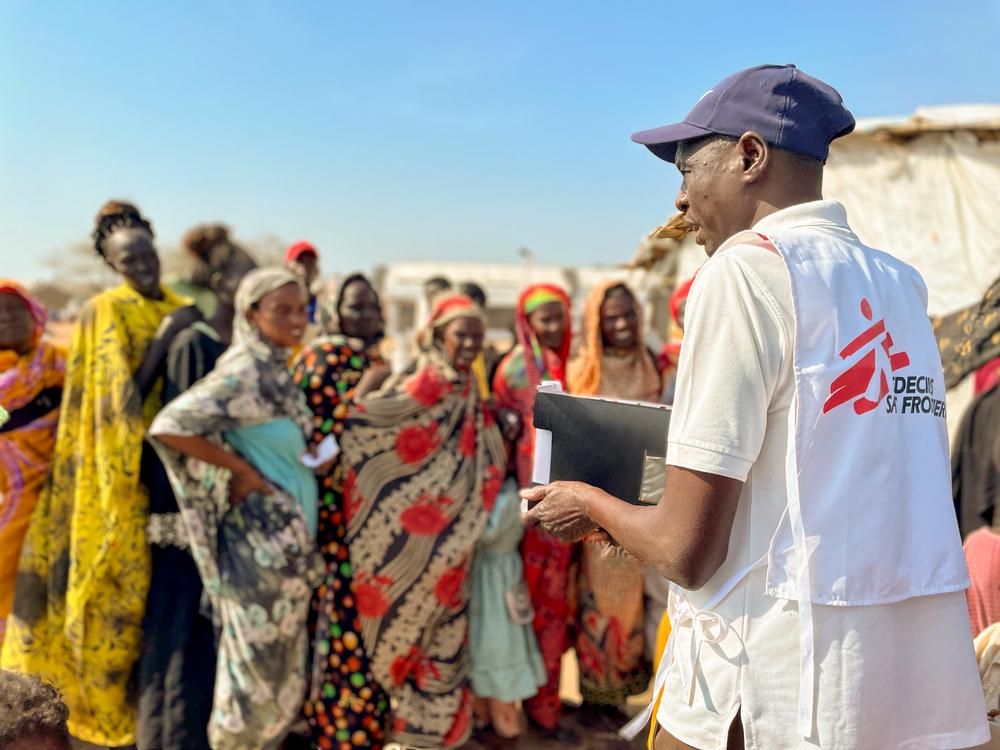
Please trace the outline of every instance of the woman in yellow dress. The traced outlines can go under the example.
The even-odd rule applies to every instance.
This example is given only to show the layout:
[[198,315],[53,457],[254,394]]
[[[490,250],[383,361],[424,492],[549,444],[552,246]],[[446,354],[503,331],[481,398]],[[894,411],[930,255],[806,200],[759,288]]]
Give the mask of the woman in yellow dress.
[[158,374],[172,336],[199,316],[184,300],[160,285],[160,265],[150,224],[132,204],[114,201],[105,205],[97,217],[94,239],[97,251],[126,283],[97,295],[81,310],[67,359],[61,414],[49,478],[34,511],[19,563],[14,603],[0,660],[3,668],[37,675],[59,687],[70,710],[69,730],[76,739],[106,747],[129,745],[135,741],[135,702],[132,674],[139,654],[142,618],[150,576],[150,556],[146,544],[147,494],[139,479],[145,429],[160,406]]

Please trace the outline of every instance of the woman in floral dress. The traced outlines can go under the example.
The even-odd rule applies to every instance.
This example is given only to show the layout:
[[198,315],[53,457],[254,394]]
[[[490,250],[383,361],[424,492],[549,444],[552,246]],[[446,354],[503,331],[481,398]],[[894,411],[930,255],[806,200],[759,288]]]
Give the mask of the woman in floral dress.
[[481,311],[469,298],[455,295],[438,300],[428,324],[423,347],[415,363],[349,412],[342,440],[346,473],[343,491],[348,521],[348,541],[363,642],[375,677],[393,699],[392,740],[419,749],[459,747],[470,736],[472,697],[469,686],[468,607],[471,586],[470,563],[505,474],[504,446],[496,422],[470,374],[470,366],[482,349],[484,328]]
[[282,269],[261,269],[247,274],[237,291],[233,343],[210,374],[165,407],[149,430],[173,484],[191,549],[209,599],[219,636],[215,691],[208,735],[213,750],[270,750],[278,747],[300,713],[306,686],[307,618],[311,588],[321,579],[322,560],[315,548],[317,492],[314,474],[302,464],[313,418],[286,367],[289,349],[300,341],[307,323],[305,290],[294,276]]

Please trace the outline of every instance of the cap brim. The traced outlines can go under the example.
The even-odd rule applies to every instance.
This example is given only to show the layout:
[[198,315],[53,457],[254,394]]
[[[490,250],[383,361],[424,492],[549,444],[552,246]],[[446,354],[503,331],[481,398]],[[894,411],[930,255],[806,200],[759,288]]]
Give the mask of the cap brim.
[[653,154],[667,162],[675,163],[677,144],[682,141],[700,138],[715,134],[711,131],[685,122],[681,122],[657,128],[636,132],[631,137],[632,141],[646,146]]

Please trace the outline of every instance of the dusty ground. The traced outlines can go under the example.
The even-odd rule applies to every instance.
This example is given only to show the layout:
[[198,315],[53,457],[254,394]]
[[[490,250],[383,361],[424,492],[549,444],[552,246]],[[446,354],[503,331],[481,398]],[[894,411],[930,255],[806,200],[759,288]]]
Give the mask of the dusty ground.
[[615,727],[592,727],[590,722],[576,710],[571,709],[564,715],[562,727],[575,733],[579,742],[564,741],[560,742],[540,736],[529,729],[517,740],[504,740],[489,731],[476,735],[462,750],[493,750],[499,748],[506,750],[567,750],[574,747],[583,750],[645,750],[645,734],[630,743],[616,737]]
[[[619,722],[607,722],[584,714],[582,709],[575,708],[580,702],[577,665],[574,652],[570,650],[563,658],[561,696],[566,707],[561,727],[572,732],[579,738],[577,742],[559,742],[546,738],[526,727],[519,740],[504,740],[489,731],[477,734],[461,750],[493,750],[497,748],[508,750],[569,750],[574,748],[582,750],[645,750],[645,732],[632,743],[617,738],[617,731],[620,727]],[[626,710],[631,715],[637,713],[648,703],[649,694],[630,699]]]

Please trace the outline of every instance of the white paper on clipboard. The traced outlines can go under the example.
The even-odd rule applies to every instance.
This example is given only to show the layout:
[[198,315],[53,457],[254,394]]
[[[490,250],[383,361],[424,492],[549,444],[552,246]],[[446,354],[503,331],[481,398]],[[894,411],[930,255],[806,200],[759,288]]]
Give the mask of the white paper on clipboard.
[[[536,428],[535,433],[532,481],[537,484],[546,484],[550,483],[552,440],[553,436],[551,431]],[[538,392],[563,393],[563,389],[560,381],[541,381],[537,388]],[[528,501],[522,499],[522,512],[528,512]]]
[[317,445],[314,453],[304,453],[300,459],[301,463],[307,467],[313,469],[317,468],[337,457],[340,452],[339,444],[333,434],[329,434],[326,438]]
[[553,436],[550,430],[536,429],[535,433],[534,457],[532,481],[538,484],[548,484],[550,481],[552,441]]
[[[552,435],[551,431],[540,429],[535,429],[535,436],[532,481],[537,484],[548,484],[550,480],[551,467]],[[564,393],[560,381],[547,380],[540,383],[537,389],[538,392],[553,393]]]
[[[537,484],[548,484],[550,480],[551,467],[552,431],[536,428],[535,435],[532,481]],[[526,513],[530,509],[528,500],[521,498],[521,505],[522,513]]]

